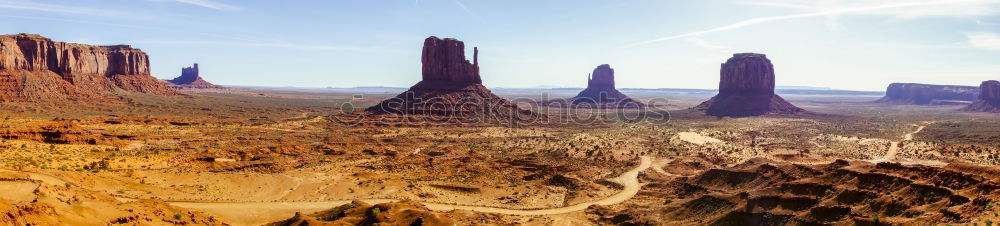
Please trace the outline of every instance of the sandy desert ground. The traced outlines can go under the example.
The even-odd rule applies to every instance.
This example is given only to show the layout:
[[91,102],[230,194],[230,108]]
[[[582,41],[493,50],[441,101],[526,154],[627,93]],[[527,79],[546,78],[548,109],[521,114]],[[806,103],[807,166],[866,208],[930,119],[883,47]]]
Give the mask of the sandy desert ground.
[[0,191],[4,191],[0,220],[3,224],[139,224],[252,225],[312,222],[390,222],[389,213],[418,218],[429,224],[488,225],[735,225],[741,222],[820,224],[968,224],[999,221],[993,202],[999,198],[1000,118],[990,114],[956,112],[957,106],[901,106],[870,103],[879,97],[786,95],[787,100],[817,115],[716,118],[685,110],[706,98],[700,94],[634,93],[635,99],[667,98],[670,121],[623,121],[609,115],[598,123],[566,125],[385,127],[346,126],[335,120],[345,102],[368,107],[384,97],[368,93],[362,99],[351,93],[258,89],[190,90],[180,97],[130,96],[127,104],[68,105],[0,103]]

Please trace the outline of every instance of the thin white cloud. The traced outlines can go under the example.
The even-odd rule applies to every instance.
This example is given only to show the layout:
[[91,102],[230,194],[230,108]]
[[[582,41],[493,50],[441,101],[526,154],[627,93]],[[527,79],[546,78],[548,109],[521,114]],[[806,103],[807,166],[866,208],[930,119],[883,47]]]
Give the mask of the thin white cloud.
[[702,47],[712,49],[729,49],[729,47],[715,44],[699,38],[690,37],[685,39],[686,40],[695,44]]
[[980,5],[993,6],[1000,3],[1000,0],[941,0],[937,1],[913,1],[907,2],[891,1],[896,3],[844,8],[839,8],[820,11],[787,15],[754,18],[723,26],[705,30],[670,36],[633,43],[624,47],[634,47],[659,42],[691,37],[707,34],[736,29],[757,24],[794,19],[851,14],[878,12],[882,12],[901,9],[912,9],[901,16],[927,14],[927,8],[947,7],[958,5]]
[[[174,33],[178,32],[179,29],[145,25],[133,25],[118,23],[114,23],[90,20],[72,19],[52,17],[22,16],[20,15],[0,15],[0,17],[13,18],[18,19],[37,20],[52,21],[65,23],[88,24],[107,26],[113,26],[133,29],[153,31],[169,32]],[[247,37],[243,37],[231,34],[222,35],[221,34],[185,31],[179,31],[192,35],[196,35],[215,38],[230,39],[243,42],[261,42],[261,41]]]
[[811,11],[816,10],[821,10],[821,8],[816,7],[807,5],[794,3],[784,2],[767,2],[751,1],[746,2],[742,2],[738,4],[761,6],[765,6],[772,7],[785,8],[801,10],[807,10]]
[[116,23],[112,23],[96,21],[83,20],[73,19],[67,19],[47,17],[22,16],[18,15],[0,15],[0,17],[4,17],[21,19],[40,20],[55,21],[59,22],[76,23],[88,24],[103,25],[123,27],[130,28],[145,28],[147,27],[129,25]]
[[387,49],[376,47],[369,47],[342,45],[318,44],[300,44],[282,43],[260,42],[230,41],[193,40],[136,40],[131,43],[158,44],[185,45],[204,45],[227,46],[250,47],[272,48],[287,49],[310,50],[337,51],[376,51],[385,50]]
[[485,24],[485,21],[477,14],[468,8],[465,4],[460,1],[462,0],[453,0],[453,2],[463,10],[463,11],[472,16],[481,22]]
[[[471,10],[460,0],[452,0],[453,3],[460,8],[467,14],[468,14],[481,22],[485,24],[485,22],[478,14]],[[419,0],[414,0],[414,4],[415,6],[419,5]]]
[[88,15],[89,16],[110,16],[129,17],[136,18],[141,16],[137,14],[107,9],[82,7],[59,5],[30,2],[18,1],[0,0],[0,8],[4,9],[21,10],[41,12],[45,12],[63,14]]
[[188,4],[211,9],[226,11],[232,11],[241,10],[241,8],[236,6],[218,2],[207,0],[175,0],[176,2]]
[[[956,1],[948,4],[938,5],[934,7],[910,7],[868,11],[859,13],[859,14],[882,15],[890,16],[901,19],[908,19],[928,17],[938,17],[942,16],[955,17],[981,16],[994,15],[1000,12],[1000,6],[996,0],[967,0],[963,1]],[[823,11],[844,8],[854,8],[878,5],[915,3],[930,3],[937,0],[768,0],[766,1],[757,1],[743,2],[740,4],[760,6],[785,8],[810,11]]]
[[970,33],[966,34],[967,42],[972,47],[985,50],[1000,51],[1000,34],[996,33],[982,32],[978,32],[974,33]]

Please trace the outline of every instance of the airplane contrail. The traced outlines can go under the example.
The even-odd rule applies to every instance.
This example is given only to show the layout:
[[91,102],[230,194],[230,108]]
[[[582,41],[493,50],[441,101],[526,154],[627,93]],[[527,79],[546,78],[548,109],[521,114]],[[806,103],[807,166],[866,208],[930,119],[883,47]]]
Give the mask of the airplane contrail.
[[946,0],[948,1],[915,2],[891,4],[875,6],[837,9],[817,12],[796,14],[780,16],[762,17],[742,21],[728,25],[705,30],[670,36],[644,41],[633,43],[625,46],[624,48],[646,45],[653,43],[695,36],[723,31],[735,29],[756,24],[777,21],[801,18],[825,16],[852,13],[901,8],[928,6],[948,5],[967,2],[983,2],[976,0]]

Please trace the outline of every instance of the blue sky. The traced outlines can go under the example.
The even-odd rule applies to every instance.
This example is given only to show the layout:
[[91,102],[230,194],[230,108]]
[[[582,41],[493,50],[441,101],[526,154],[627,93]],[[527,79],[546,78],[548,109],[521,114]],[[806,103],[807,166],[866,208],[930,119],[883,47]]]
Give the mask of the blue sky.
[[410,86],[420,79],[420,48],[426,36],[453,37],[465,41],[467,46],[479,46],[483,80],[488,87],[585,86],[587,73],[599,64],[610,63],[616,70],[618,87],[643,88],[717,88],[719,65],[735,52],[765,52],[775,65],[778,85],[798,85],[860,90],[881,90],[891,82],[913,82],[967,85],[977,85],[983,80],[1000,79],[1000,0],[576,0],[570,1],[518,0],[69,0],[0,0],[0,32],[5,33],[38,33],[58,41],[94,44],[130,44],[149,52],[154,76],[165,79],[179,75],[181,67],[199,62],[205,79],[223,85],[297,86],[301,87]]

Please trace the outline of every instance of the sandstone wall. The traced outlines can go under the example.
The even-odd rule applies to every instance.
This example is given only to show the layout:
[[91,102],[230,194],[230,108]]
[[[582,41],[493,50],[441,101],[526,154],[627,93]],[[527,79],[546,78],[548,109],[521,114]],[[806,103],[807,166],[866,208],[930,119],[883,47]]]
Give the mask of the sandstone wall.
[[745,94],[774,94],[775,80],[774,68],[770,60],[764,54],[748,53],[738,53],[721,65],[721,74],[719,90],[720,94],[738,93]]
[[81,75],[88,74],[108,76],[119,74],[124,75],[150,74],[148,55],[140,50],[127,45],[107,46],[96,46],[59,42],[55,42],[42,36],[26,34],[0,36],[0,70],[52,71],[64,77],[71,79],[73,75]]
[[1000,81],[990,80],[991,81],[986,81],[981,84],[979,98],[977,99],[988,101],[1000,102]]
[[1000,81],[992,80],[988,81],[984,81],[979,88],[979,93],[978,100],[969,105],[962,109],[964,111],[985,112],[1000,113]]
[[613,89],[615,89],[614,70],[607,64],[603,64],[595,68],[588,81],[588,88]]
[[721,65],[719,92],[715,97],[695,107],[695,109],[705,111],[707,115],[722,117],[744,117],[771,114],[793,114],[802,113],[806,111],[793,105],[774,93],[775,83],[775,77],[774,68],[770,60],[764,54],[748,53],[737,53]]
[[149,56],[140,50],[127,45],[97,46],[60,42],[56,42],[42,36],[30,34],[17,34],[13,35],[0,35],[0,101],[38,101],[52,99],[98,100],[103,96],[113,95],[114,90],[122,90],[164,95],[172,95],[177,94],[150,75]]
[[460,83],[482,84],[479,72],[478,59],[478,48],[474,48],[473,62],[470,63],[465,56],[464,42],[450,38],[442,39],[432,36],[425,40],[422,53],[422,81],[438,81]]

